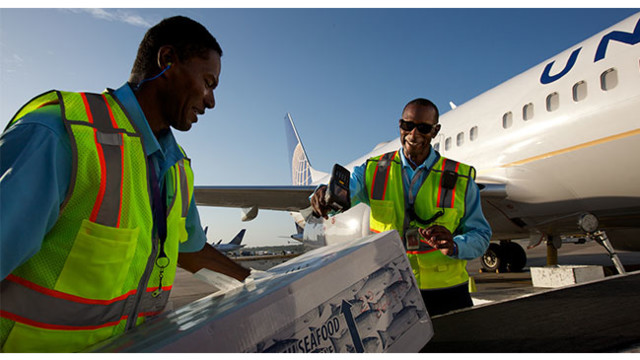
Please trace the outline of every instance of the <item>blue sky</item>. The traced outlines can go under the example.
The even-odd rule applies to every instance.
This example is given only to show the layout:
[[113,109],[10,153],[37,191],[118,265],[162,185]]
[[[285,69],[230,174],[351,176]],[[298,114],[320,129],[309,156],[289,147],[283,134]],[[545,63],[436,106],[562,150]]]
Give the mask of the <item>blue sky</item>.
[[[216,93],[216,108],[200,118],[190,132],[177,134],[177,138],[193,161],[197,185],[290,185],[290,172],[283,117],[291,112],[313,167],[327,172],[335,162],[345,164],[369,151],[377,144],[398,137],[397,120],[405,103],[418,96],[433,100],[443,113],[449,110],[449,100],[459,105],[640,10],[619,8],[601,9],[385,9],[196,9],[4,9],[0,10],[0,117],[6,123],[19,107],[34,96],[50,89],[101,92],[105,87],[117,88],[127,80],[139,43],[148,28],[165,17],[180,15],[191,17],[206,26],[219,41],[224,51],[220,83]],[[286,236],[294,232],[293,221],[286,212],[262,211],[254,222],[240,222],[240,209],[200,208],[202,223],[209,226],[209,241],[229,240],[242,228],[247,228],[245,243],[249,246],[287,244]]]

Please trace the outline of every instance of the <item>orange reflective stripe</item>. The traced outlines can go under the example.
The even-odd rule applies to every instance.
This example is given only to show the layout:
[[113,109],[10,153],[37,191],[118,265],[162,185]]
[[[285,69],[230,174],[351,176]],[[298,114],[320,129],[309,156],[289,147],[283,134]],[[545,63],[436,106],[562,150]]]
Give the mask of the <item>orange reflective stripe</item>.
[[[437,199],[436,203],[437,205],[437,207],[442,207],[441,202],[442,202],[441,198],[442,190],[442,178],[441,176],[439,183]],[[443,171],[447,160],[446,158],[443,158],[442,165],[442,167],[443,168],[439,169]]]
[[[453,190],[452,188],[450,207],[449,205],[450,208],[454,208],[454,203],[456,191],[456,187],[455,186]],[[456,162],[456,165],[454,170],[457,174],[458,172],[460,163],[458,162]]]
[[11,274],[6,277],[6,280],[16,283],[28,288],[49,296],[85,304],[108,305],[125,299],[137,292],[135,289],[128,292],[115,298],[107,300],[93,299],[86,298],[77,296],[51,289],[46,288],[22,278]]
[[408,251],[405,253],[410,254],[416,255],[419,254],[424,254],[433,252],[437,250],[432,248],[431,250],[419,251]]
[[[151,293],[160,288],[157,286],[155,287],[150,287],[146,289],[147,294],[148,293]],[[172,289],[172,285],[168,286],[163,286],[162,289],[163,293],[165,291],[170,291]]]
[[22,317],[20,316],[6,311],[0,310],[0,317],[9,319],[10,320],[28,325],[40,328],[55,330],[93,330],[117,325],[120,321],[128,319],[126,315],[120,319],[112,322],[99,325],[82,325],[78,326],[68,325],[51,324],[43,323]]
[[93,119],[88,102],[86,95],[86,93],[80,93],[81,96],[88,116],[88,122],[92,124],[93,124]]
[[102,98],[103,99],[107,109],[108,111],[110,121],[111,119],[111,124],[112,128],[117,129],[118,127],[118,125],[113,115],[112,109],[111,108],[105,95],[103,94],[101,94]]

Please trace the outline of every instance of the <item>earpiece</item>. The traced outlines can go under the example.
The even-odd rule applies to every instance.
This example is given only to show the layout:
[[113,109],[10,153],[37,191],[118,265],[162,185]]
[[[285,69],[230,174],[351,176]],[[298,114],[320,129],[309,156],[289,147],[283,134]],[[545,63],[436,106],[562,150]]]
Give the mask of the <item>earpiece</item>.
[[134,88],[137,90],[139,89],[141,85],[145,82],[154,80],[156,79],[166,72],[172,66],[172,62],[168,62],[166,67],[158,74],[155,76],[151,78],[144,79]]

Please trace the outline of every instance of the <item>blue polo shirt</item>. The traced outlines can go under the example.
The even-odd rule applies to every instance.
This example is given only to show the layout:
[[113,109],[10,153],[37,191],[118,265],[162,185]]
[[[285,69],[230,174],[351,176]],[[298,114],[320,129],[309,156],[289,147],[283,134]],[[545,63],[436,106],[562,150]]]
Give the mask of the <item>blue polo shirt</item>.
[[[460,222],[457,233],[453,238],[458,248],[458,254],[452,257],[459,259],[468,260],[477,258],[484,254],[489,244],[492,233],[490,226],[482,213],[478,185],[471,179],[465,198],[466,212]],[[399,151],[402,162],[404,189],[408,189],[415,200],[420,186],[409,187],[413,180],[414,176],[418,176],[414,184],[422,184],[426,178],[428,170],[432,168],[438,158],[437,152],[431,146],[429,154],[423,163],[413,169],[401,149]],[[350,189],[352,205],[362,202],[369,205],[369,197],[366,190],[366,182],[365,178],[366,162],[354,168],[350,178]],[[409,195],[405,193],[405,204]],[[421,167],[424,171],[418,171]]]
[[[56,105],[46,106],[28,114],[17,122],[0,136],[0,280],[5,277],[39,251],[44,237],[57,221],[60,207],[66,196],[69,185],[72,165],[72,159],[69,136],[60,115],[60,107]],[[155,137],[130,86],[126,83],[114,92],[142,135],[145,154],[155,168],[161,179],[174,164],[184,156],[170,130],[158,138]],[[195,202],[192,198],[186,222],[189,239],[180,245],[179,252],[193,252],[202,249],[206,241]]]

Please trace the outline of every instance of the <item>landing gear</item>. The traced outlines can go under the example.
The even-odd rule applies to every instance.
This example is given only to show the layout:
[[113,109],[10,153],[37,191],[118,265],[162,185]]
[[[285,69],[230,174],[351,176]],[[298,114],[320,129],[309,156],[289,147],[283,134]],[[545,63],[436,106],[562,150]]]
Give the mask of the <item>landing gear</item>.
[[507,266],[507,271],[512,272],[519,272],[523,270],[525,266],[527,261],[527,257],[524,249],[519,245],[515,243],[511,242],[507,242],[500,245],[506,248]]
[[501,241],[501,244],[491,243],[488,249],[482,257],[481,262],[484,271],[493,272],[518,272],[522,271],[526,264],[527,259],[524,249],[519,245],[510,241]]
[[619,258],[607,236],[605,231],[598,231],[593,234],[595,241],[606,249],[609,254],[610,258],[617,270],[619,274],[625,274],[626,272]]
[[488,249],[483,255],[481,259],[481,263],[484,271],[493,272],[500,271],[502,264],[504,256],[501,248],[499,244],[491,243]]

